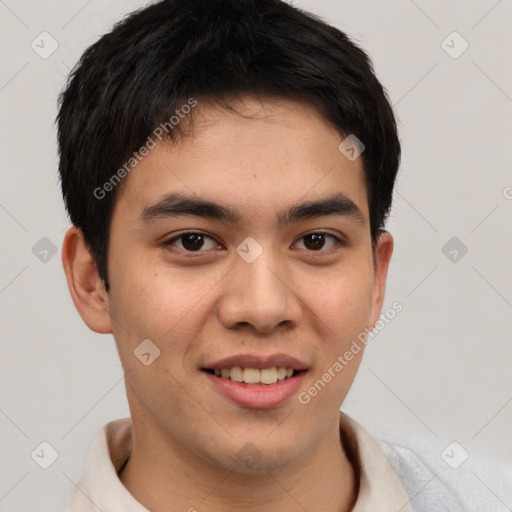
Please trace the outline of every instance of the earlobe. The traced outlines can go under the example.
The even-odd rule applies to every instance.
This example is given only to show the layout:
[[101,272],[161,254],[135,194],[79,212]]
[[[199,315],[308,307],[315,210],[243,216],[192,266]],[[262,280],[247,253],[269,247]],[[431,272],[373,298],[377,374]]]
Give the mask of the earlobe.
[[383,229],[378,238],[377,245],[375,251],[375,259],[374,282],[372,301],[372,307],[369,327],[373,328],[379,317],[383,305],[388,271],[389,265],[393,250],[394,245],[393,236],[388,232]]
[[105,290],[104,284],[98,273],[96,265],[88,249],[82,231],[73,225],[67,231],[64,238],[62,250],[62,261],[70,294],[77,310],[88,327],[92,330],[99,333],[112,333],[112,326],[109,311],[108,295]]

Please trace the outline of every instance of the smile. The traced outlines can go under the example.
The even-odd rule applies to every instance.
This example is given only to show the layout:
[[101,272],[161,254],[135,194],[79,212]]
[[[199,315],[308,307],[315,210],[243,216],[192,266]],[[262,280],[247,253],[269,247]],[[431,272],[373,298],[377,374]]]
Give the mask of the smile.
[[228,368],[206,369],[207,372],[223,379],[228,379],[234,382],[249,384],[259,384],[272,385],[292,377],[296,372],[293,368],[281,366],[275,366],[267,368],[257,368],[235,366]]

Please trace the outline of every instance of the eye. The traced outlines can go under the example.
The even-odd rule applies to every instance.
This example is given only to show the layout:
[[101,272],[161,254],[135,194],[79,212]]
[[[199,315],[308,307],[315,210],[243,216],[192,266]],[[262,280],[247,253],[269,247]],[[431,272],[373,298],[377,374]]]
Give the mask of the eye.
[[164,245],[169,246],[174,246],[175,242],[179,242],[178,249],[188,252],[207,252],[204,251],[199,250],[205,247],[205,240],[210,240],[210,248],[214,248],[220,245],[211,237],[203,233],[197,232],[185,232],[187,233],[182,233],[164,242]]
[[[207,252],[208,249],[220,248],[220,244],[213,238],[201,232],[184,232],[169,239],[162,243],[166,246],[173,246],[184,252],[193,253]],[[304,240],[303,244],[309,252],[328,252],[337,246],[342,246],[346,245],[342,239],[332,234],[324,232],[314,232],[302,236],[298,240]],[[324,250],[327,239],[331,239],[330,247]],[[208,248],[207,240],[211,244]]]
[[[324,232],[314,232],[302,236],[299,240],[305,240],[304,244],[309,251],[316,252],[327,252],[337,246],[341,246],[345,245],[344,241],[338,237],[332,234]],[[321,251],[325,246],[326,242],[326,238],[329,238],[335,242],[329,247],[325,250]]]

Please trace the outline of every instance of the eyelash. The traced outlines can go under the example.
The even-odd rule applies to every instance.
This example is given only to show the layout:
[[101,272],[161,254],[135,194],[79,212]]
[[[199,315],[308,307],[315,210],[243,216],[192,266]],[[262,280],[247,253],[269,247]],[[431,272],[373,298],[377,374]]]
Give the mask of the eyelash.
[[[334,250],[336,250],[347,245],[347,243],[341,238],[330,233],[323,231],[312,231],[301,236],[298,240],[300,240],[306,237],[314,234],[325,235],[334,239],[337,246],[327,250],[323,250],[321,249],[317,251],[311,250],[305,250],[313,254],[322,253],[330,253]],[[207,234],[199,231],[186,231],[174,236],[171,238],[163,242],[163,246],[169,246],[183,237],[187,235],[194,234],[201,235],[206,238],[209,238],[217,243],[218,243],[214,238]],[[181,251],[191,255],[199,254],[209,252],[204,250],[192,251],[178,249]]]

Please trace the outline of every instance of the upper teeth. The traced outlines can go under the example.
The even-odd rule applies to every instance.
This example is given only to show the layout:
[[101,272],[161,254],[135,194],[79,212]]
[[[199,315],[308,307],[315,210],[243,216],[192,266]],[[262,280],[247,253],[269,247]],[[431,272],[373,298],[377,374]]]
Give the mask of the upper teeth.
[[252,368],[243,368],[239,366],[235,366],[230,368],[216,369],[214,371],[216,376],[224,378],[228,378],[235,382],[243,382],[249,384],[256,384],[260,383],[267,384],[273,384],[288,377],[291,377],[293,373],[293,369],[284,367],[274,367],[262,369]]

